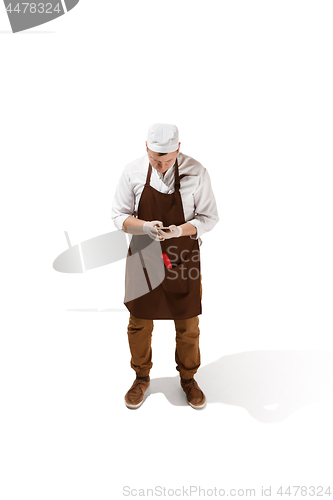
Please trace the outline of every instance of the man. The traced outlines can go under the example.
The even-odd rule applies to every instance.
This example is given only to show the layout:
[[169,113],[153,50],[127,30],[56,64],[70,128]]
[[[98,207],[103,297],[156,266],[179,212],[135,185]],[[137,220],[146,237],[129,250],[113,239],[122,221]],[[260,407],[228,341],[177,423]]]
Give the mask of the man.
[[[125,303],[130,312],[128,331],[128,338],[131,355],[131,367],[136,371],[136,379],[124,397],[127,408],[138,408],[143,402],[145,392],[151,383],[149,375],[152,364],[151,339],[154,319],[174,319],[176,334],[176,349],[175,353],[176,367],[180,374],[180,384],[186,394],[188,403],[194,408],[204,408],[206,401],[205,395],[193,378],[200,365],[199,336],[200,332],[198,315],[201,314],[201,301],[202,295],[199,248],[202,234],[212,229],[219,220],[215,199],[207,170],[196,160],[180,152],[179,132],[175,125],[156,123],[149,128],[146,144],[147,154],[126,166],[118,184],[113,203],[112,217],[116,227],[133,235],[126,264]],[[158,242],[160,257],[163,257],[165,277],[161,283],[154,287],[150,281],[141,251],[150,243],[139,243],[139,237]],[[139,272],[144,278],[148,293],[137,294],[134,298],[126,301],[126,293],[134,286]],[[139,265],[134,270],[130,260],[136,254]]]

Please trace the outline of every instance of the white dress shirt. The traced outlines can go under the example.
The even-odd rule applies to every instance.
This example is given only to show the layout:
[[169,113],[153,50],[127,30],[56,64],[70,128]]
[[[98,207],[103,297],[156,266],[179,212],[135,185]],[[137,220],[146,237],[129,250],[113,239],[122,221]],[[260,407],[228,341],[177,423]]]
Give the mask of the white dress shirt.
[[[180,152],[177,156],[180,181],[180,192],[186,222],[190,222],[197,230],[197,234],[193,238],[198,238],[201,245],[201,235],[211,230],[219,220],[216,203],[208,171],[196,160]],[[134,216],[137,211],[141,195],[145,185],[149,164],[149,159],[147,153],[144,156],[126,165],[117,187],[112,206],[112,218],[115,225],[119,230],[123,230],[123,222],[130,216]],[[175,178],[175,163],[164,175],[152,167],[150,185],[155,189],[163,193],[170,194],[174,192]]]

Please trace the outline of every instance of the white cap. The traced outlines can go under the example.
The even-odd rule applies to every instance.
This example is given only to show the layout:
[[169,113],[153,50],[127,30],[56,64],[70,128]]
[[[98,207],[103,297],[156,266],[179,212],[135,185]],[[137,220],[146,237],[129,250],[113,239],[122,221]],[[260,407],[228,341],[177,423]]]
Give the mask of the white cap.
[[151,126],[148,131],[147,144],[148,147],[151,151],[163,153],[169,153],[178,150],[179,142],[179,135],[178,128],[174,125],[168,124],[156,123]]

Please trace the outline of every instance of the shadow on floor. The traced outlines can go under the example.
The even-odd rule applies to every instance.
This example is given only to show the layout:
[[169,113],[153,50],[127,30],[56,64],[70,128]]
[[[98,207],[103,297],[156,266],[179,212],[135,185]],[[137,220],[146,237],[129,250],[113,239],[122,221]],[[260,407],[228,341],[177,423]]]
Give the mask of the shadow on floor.
[[104,309],[92,308],[87,308],[83,309],[66,309],[66,311],[75,312],[128,312],[128,309],[126,308],[108,308]]
[[6,30],[4,31],[0,31],[0,35],[3,34],[8,34],[17,36],[18,35],[34,35],[36,34],[41,35],[53,33],[58,33],[54,31],[24,31],[16,33],[12,33],[14,32],[10,30]]
[[[239,353],[225,356],[210,364],[200,367],[195,377],[199,385],[206,395],[208,405],[214,403],[220,403],[242,407],[247,410],[252,417],[261,422],[271,423],[283,420],[290,416],[297,410],[309,404],[332,397],[333,391],[333,353],[322,351],[267,351],[263,350]],[[187,406],[186,396],[180,386],[179,376],[150,379],[151,383],[146,396],[162,392],[171,404],[177,406]]]

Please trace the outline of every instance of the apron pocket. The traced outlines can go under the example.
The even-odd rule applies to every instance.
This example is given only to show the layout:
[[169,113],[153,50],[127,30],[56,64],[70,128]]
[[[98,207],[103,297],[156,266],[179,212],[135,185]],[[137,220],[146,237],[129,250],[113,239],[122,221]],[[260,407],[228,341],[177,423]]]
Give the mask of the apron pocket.
[[187,263],[183,262],[172,269],[165,267],[165,277],[161,285],[166,292],[175,293],[188,293],[189,288],[188,281],[188,270]]

